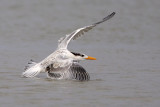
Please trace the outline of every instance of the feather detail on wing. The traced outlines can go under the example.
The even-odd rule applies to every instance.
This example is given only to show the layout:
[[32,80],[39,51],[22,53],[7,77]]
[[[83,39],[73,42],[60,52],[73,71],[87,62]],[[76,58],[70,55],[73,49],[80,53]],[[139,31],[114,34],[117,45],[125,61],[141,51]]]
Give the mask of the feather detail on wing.
[[29,63],[28,61],[28,65],[25,67],[25,71],[22,73],[22,77],[25,77],[30,78],[34,77],[39,74],[39,73],[43,71],[43,67],[38,63],[37,63],[32,60],[31,59]]
[[84,68],[77,63],[73,63],[72,66],[70,66],[68,70],[61,72],[53,72],[49,70],[48,71],[48,77],[54,79],[68,79],[82,81],[86,81],[90,80],[90,76],[89,75]]
[[81,81],[85,81],[90,80],[90,77],[86,70],[80,65],[77,63],[73,63],[68,72],[70,73],[70,77],[73,79]]
[[31,59],[28,63],[27,67],[26,65],[24,69],[25,70],[26,70],[33,66],[37,64],[36,62]]
[[104,18],[100,21],[88,26],[86,26],[82,28],[80,28],[74,31],[70,34],[65,36],[65,37],[60,38],[59,42],[58,40],[59,43],[58,48],[67,48],[68,45],[71,40],[74,40],[81,36],[86,32],[87,32],[93,28],[97,25],[106,21],[113,17],[115,14],[115,12],[112,13],[106,17]]

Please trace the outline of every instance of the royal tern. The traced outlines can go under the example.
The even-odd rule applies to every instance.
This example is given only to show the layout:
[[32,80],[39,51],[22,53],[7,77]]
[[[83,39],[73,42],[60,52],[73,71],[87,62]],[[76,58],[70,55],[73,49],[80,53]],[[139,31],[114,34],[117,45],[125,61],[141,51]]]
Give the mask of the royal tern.
[[23,77],[31,78],[36,76],[37,75],[41,72],[46,72],[48,77],[54,79],[70,79],[82,81],[89,80],[90,78],[89,74],[86,71],[78,62],[82,60],[96,60],[96,58],[88,56],[84,54],[79,53],[71,52],[67,49],[67,47],[71,40],[74,40],[81,36],[86,32],[90,30],[96,26],[97,25],[106,21],[111,18],[115,15],[115,12],[111,13],[111,14],[104,18],[100,21],[95,23],[88,26],[83,27],[76,30],[69,34],[64,37],[60,38],[58,42],[58,47],[56,51],[51,54],[43,60],[41,62],[37,63],[32,60],[28,63],[28,66],[26,66],[25,70],[22,74]]

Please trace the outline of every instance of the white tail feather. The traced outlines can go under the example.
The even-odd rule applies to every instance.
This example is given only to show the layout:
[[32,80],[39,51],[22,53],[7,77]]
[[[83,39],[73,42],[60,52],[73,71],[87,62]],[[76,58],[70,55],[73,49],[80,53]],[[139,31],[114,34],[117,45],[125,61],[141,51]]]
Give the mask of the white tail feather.
[[33,66],[37,64],[36,62],[31,59],[28,63],[27,67],[26,65],[24,69],[25,71]]
[[25,67],[25,70],[22,74],[23,77],[28,77],[29,78],[30,77],[31,78],[36,76],[37,75],[43,70],[40,64],[35,62],[32,60],[30,60],[32,61],[27,64],[29,65]]

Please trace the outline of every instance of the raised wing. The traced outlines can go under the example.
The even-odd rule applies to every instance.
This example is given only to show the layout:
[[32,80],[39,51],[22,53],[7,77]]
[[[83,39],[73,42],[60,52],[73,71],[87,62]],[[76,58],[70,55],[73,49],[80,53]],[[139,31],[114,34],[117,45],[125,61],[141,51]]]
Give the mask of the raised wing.
[[85,81],[90,80],[90,76],[89,75],[84,68],[77,63],[73,63],[70,67],[70,68],[65,71],[61,72],[52,72],[52,70],[49,71],[48,69],[48,77],[54,79],[68,79],[81,81]]
[[113,17],[115,14],[115,12],[112,13],[106,17],[104,18],[100,21],[95,23],[88,26],[86,26],[82,28],[80,28],[74,31],[70,34],[65,36],[65,37],[60,38],[59,42],[58,40],[59,43],[58,48],[67,48],[67,47],[69,43],[72,39],[74,40],[81,36],[86,32],[87,32],[93,28],[97,25],[106,21]]

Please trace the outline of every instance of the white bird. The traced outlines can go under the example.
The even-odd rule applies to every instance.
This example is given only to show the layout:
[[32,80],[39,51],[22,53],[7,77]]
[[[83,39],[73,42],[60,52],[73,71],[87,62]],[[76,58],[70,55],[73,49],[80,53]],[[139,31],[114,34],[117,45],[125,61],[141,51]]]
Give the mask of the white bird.
[[82,81],[89,80],[90,78],[89,74],[86,71],[82,66],[80,66],[78,62],[81,60],[96,60],[96,58],[88,56],[87,55],[73,52],[70,52],[67,48],[67,47],[71,40],[74,40],[81,36],[86,32],[90,30],[99,24],[106,21],[111,18],[115,15],[115,12],[111,13],[111,14],[104,18],[100,21],[85,27],[77,29],[70,34],[67,35],[59,40],[58,47],[56,51],[51,54],[43,60],[41,62],[37,63],[32,60],[28,64],[28,66],[26,66],[25,70],[22,74],[23,77],[31,78],[36,76],[37,75],[41,72],[47,72],[49,78],[56,79],[69,79]]

